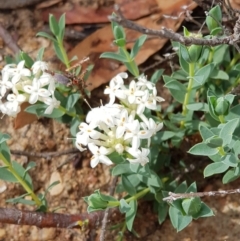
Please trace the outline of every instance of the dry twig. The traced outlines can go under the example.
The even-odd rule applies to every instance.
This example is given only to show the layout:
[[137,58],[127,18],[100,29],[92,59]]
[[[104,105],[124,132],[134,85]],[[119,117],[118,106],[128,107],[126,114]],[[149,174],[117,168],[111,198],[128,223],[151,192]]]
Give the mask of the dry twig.
[[[150,29],[135,23],[132,21],[126,19],[122,14],[118,5],[115,5],[115,10],[117,14],[118,15],[115,15],[109,16],[109,20],[117,23],[124,27],[134,30],[147,35],[151,35],[169,39],[173,40],[185,45],[193,45],[191,44],[200,45],[215,46],[223,44],[228,44],[232,45],[237,43],[240,41],[238,37],[234,35],[236,31],[234,31],[233,35],[221,37],[222,38],[215,37],[211,39],[198,38],[190,37],[184,37],[184,36],[164,27],[163,26],[161,30],[158,30]],[[236,29],[239,26],[235,26]]]
[[30,157],[35,157],[44,158],[48,159],[52,157],[56,157],[58,156],[71,154],[75,153],[79,153],[79,150],[75,148],[66,150],[63,151],[53,152],[37,153],[33,152],[29,152],[17,150],[10,150],[11,154],[18,155],[19,155]]
[[171,192],[167,193],[170,195],[167,197],[163,198],[163,201],[171,202],[179,199],[190,198],[198,197],[209,196],[225,195],[234,194],[240,193],[240,189],[231,189],[229,190],[225,190],[215,191],[205,192],[187,193],[175,193]]

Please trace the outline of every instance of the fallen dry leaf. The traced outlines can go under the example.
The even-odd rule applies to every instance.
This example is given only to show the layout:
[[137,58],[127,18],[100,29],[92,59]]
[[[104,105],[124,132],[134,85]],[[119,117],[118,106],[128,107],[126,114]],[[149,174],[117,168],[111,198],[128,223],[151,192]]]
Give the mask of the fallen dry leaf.
[[26,102],[25,102],[21,104],[21,110],[17,115],[17,116],[14,120],[14,129],[19,129],[28,124],[30,124],[34,121],[38,119],[36,115],[31,114],[24,111],[29,105],[30,107],[30,104]]
[[[110,25],[109,25],[95,32],[81,42],[74,48],[70,51],[69,56],[70,60],[75,54],[80,60],[87,56],[91,59],[90,60],[95,66],[93,71],[87,82],[89,84],[89,90],[93,90],[102,84],[107,83],[113,76],[122,71],[126,70],[125,66],[122,65],[118,62],[112,60],[106,59],[99,59],[100,54],[104,52],[113,52],[118,49],[112,44],[113,38],[112,30]],[[166,18],[162,16],[165,14],[177,16],[183,11],[182,6],[185,5],[189,6],[189,9],[192,9],[196,7],[196,4],[190,0],[171,0],[172,7],[168,4],[168,8],[164,7],[166,2],[159,1],[159,7],[163,7],[159,13],[146,17],[136,21],[136,23],[141,25],[147,28],[154,29],[160,29],[164,26],[175,31],[179,28],[184,18],[183,14],[179,19]],[[147,59],[153,54],[162,48],[168,39],[156,38],[152,38],[147,40],[136,57],[136,61],[138,65],[142,63]],[[131,42],[126,46],[130,49],[133,45],[134,42],[141,34],[135,31],[127,29],[126,32],[127,40]]]
[[[52,9],[47,9],[42,12],[42,19],[47,22],[49,17],[50,13],[54,15],[58,20],[63,13],[67,14],[66,15],[66,24],[85,23],[100,23],[109,22],[108,16],[112,14],[114,10],[113,7],[114,6],[97,8],[91,6],[85,7],[73,4],[73,5],[65,7]],[[149,1],[141,0],[134,0],[132,1],[126,0],[122,1],[116,1],[119,3],[121,10],[126,18],[133,20],[154,13],[156,10],[157,5],[155,0],[147,0]]]

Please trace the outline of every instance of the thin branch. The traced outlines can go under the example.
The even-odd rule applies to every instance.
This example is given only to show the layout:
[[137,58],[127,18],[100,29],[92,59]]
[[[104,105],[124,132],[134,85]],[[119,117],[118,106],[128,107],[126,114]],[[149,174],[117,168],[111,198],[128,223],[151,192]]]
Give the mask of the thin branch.
[[144,34],[156,36],[173,40],[181,43],[185,45],[191,45],[193,44],[200,45],[215,46],[223,44],[233,44],[233,43],[232,39],[237,40],[231,35],[232,36],[219,37],[215,37],[211,39],[207,39],[190,37],[185,37],[180,34],[176,33],[172,30],[168,29],[164,27],[163,26],[161,30],[158,30],[150,29],[135,23],[135,22],[128,20],[123,16],[118,5],[115,5],[115,10],[118,15],[115,15],[109,16],[109,20],[117,23],[126,28],[128,28],[139,32]]
[[99,220],[103,218],[104,212],[102,211],[87,213],[78,214],[78,215],[54,213],[48,213],[28,211],[21,210],[10,208],[0,208],[0,223],[5,223],[19,225],[27,225],[36,226],[40,228],[50,227],[63,228],[79,228],[79,223],[86,224],[87,227],[91,228],[95,228],[99,221]]
[[238,194],[240,193],[240,189],[232,189],[228,190],[213,191],[207,192],[200,192],[192,193],[194,192],[188,193],[177,193],[169,192],[168,195],[170,196],[163,198],[163,201],[171,202],[179,199],[188,198],[198,197],[209,196],[225,195],[234,194]]
[[37,153],[33,152],[29,152],[17,150],[10,150],[11,154],[18,155],[26,156],[31,157],[36,157],[45,158],[56,157],[58,156],[71,154],[75,153],[79,153],[79,150],[75,148],[66,150],[63,151],[53,152]]

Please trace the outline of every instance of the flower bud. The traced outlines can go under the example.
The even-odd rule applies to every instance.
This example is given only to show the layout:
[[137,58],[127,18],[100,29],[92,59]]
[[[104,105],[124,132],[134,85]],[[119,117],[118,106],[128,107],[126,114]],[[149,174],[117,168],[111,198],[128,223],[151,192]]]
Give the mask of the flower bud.
[[229,113],[230,105],[229,101],[227,100],[223,97],[219,97],[216,102],[215,109],[214,107],[215,112],[218,116],[222,115],[226,116]]
[[202,50],[202,46],[200,45],[191,45],[188,49],[189,56],[192,63],[196,63],[200,57],[201,55]]

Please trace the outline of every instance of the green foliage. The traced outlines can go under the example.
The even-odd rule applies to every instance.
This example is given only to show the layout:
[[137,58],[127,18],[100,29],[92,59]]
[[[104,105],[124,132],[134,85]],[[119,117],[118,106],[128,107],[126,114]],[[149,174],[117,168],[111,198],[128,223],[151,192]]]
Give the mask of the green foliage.
[[[157,133],[151,140],[149,162],[144,166],[129,163],[126,159],[130,156],[121,155],[115,152],[107,156],[114,164],[110,175],[119,177],[116,192],[125,194],[120,200],[112,196],[103,194],[98,190],[83,199],[88,203],[88,212],[118,207],[120,212],[125,214],[124,228],[134,233],[133,225],[137,212],[138,202],[141,198],[152,202],[160,224],[164,222],[168,214],[174,228],[179,232],[189,225],[192,221],[201,217],[209,217],[214,214],[211,210],[198,196],[190,195],[186,198],[173,200],[170,204],[162,200],[168,196],[170,191],[176,194],[193,194],[198,191],[194,181],[189,187],[185,181],[178,185],[172,170],[177,168],[179,172],[185,170],[189,162],[183,159],[172,160],[172,156],[176,148],[180,146],[183,140],[187,140],[196,134],[200,134],[202,139],[190,148],[188,154],[209,157],[209,163],[202,172],[205,178],[217,174],[223,174],[222,180],[224,184],[235,180],[240,177],[240,125],[239,121],[240,105],[236,96],[229,92],[240,83],[240,64],[236,64],[240,58],[233,48],[227,45],[221,45],[214,47],[195,45],[187,46],[174,42],[173,46],[177,48],[177,53],[179,61],[179,69],[172,73],[171,76],[163,75],[164,70],[160,69],[155,72],[150,79],[153,84],[162,78],[173,100],[160,114],[160,109],[147,112],[147,117],[164,123],[165,129]],[[6,134],[0,134],[0,158],[4,163],[0,168],[0,179],[10,182],[20,183],[27,193],[8,200],[8,202],[30,205],[36,205],[39,211],[48,211],[46,194],[56,183],[51,184],[43,194],[35,195],[33,191],[33,183],[28,171],[36,166],[32,161],[25,168],[11,159],[9,149],[6,142],[10,137]],[[51,115],[44,114],[47,105],[36,103],[25,110],[39,117],[43,116],[55,119],[64,123],[70,123],[71,134],[75,137],[80,123],[85,114],[81,106],[83,94],[73,88],[59,84],[54,94],[56,98],[61,104],[60,108],[54,110]],[[113,22],[112,27],[114,42],[118,49],[115,53],[109,52],[101,54],[101,58],[109,58],[123,63],[134,78],[141,77],[135,58],[148,37],[145,35],[138,37],[130,51],[126,44],[126,36],[124,28]],[[49,23],[52,35],[42,32],[37,35],[52,40],[57,57],[69,68],[72,60],[68,60],[63,44],[65,25],[65,19],[64,15],[57,21],[54,16],[50,14]],[[222,13],[218,5],[209,11],[206,21],[210,34],[206,36],[192,34],[188,29],[184,27],[184,37],[211,38],[222,33]],[[19,58],[25,60],[26,67],[31,68],[33,61],[26,53],[20,53]],[[37,59],[41,60],[45,50],[40,48]],[[81,67],[75,69],[73,74],[80,73]],[[31,196],[32,200],[26,200],[25,196]],[[89,66],[90,71],[93,66]]]

